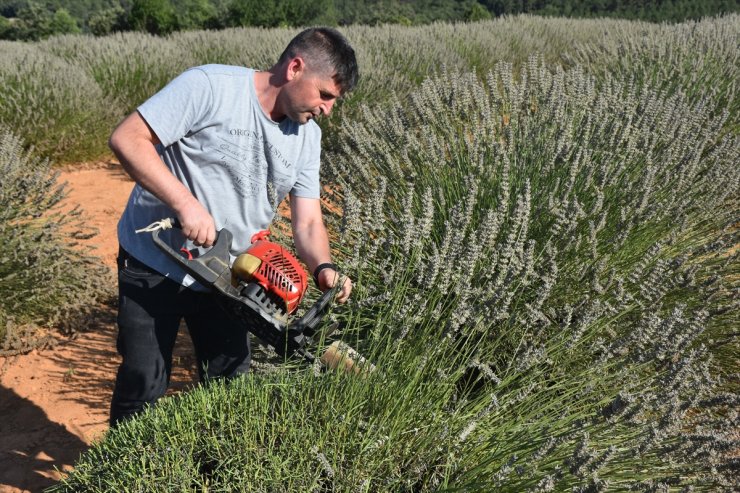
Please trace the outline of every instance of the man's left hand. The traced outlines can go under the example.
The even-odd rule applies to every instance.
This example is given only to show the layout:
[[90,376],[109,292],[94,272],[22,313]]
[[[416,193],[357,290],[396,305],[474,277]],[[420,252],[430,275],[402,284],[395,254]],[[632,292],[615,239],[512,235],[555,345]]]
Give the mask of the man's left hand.
[[353,285],[350,278],[341,274],[335,270],[330,268],[327,268],[320,271],[318,275],[318,281],[320,290],[323,292],[334,287],[337,283],[341,282],[342,284],[337,293],[335,298],[337,302],[341,304],[346,303],[351,293]]

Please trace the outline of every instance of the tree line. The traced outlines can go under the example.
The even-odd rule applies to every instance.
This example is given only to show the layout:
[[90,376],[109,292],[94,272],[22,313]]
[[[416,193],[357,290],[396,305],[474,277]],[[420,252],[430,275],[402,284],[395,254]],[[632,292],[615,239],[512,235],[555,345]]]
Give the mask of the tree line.
[[55,34],[82,33],[105,35],[119,31],[143,31],[161,36],[178,30],[213,29],[250,26],[259,27],[293,27],[318,24],[337,26],[356,24],[370,25],[387,24],[417,25],[440,21],[456,22],[485,20],[493,17],[526,13],[547,16],[588,17],[614,17],[661,22],[675,22],[740,11],[740,0],[570,0],[0,0],[0,39],[21,40],[39,40]]

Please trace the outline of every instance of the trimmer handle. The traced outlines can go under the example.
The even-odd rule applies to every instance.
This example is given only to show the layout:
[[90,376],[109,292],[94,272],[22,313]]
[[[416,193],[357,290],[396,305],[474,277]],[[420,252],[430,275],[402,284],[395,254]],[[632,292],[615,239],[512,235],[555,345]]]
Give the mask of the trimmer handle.
[[[173,260],[179,264],[198,281],[207,286],[213,285],[223,289],[230,284],[231,277],[229,264],[230,256],[229,252],[233,236],[229,230],[225,228],[218,231],[214,245],[204,255],[191,259],[186,258],[159,237],[160,230],[152,231],[152,237],[155,244]],[[169,218],[170,223],[174,229],[181,229],[181,224],[177,219]]]

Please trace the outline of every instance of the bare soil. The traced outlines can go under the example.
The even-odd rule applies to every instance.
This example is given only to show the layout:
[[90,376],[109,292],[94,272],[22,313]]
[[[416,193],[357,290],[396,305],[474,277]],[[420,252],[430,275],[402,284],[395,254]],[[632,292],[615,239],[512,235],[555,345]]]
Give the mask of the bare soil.
[[[0,492],[39,492],[55,483],[63,472],[70,470],[76,459],[106,432],[110,398],[119,357],[115,349],[116,330],[114,309],[108,308],[99,314],[93,328],[60,342],[54,347],[11,357],[0,357]],[[116,162],[102,162],[72,167],[62,171],[59,180],[68,182],[68,194],[64,207],[82,206],[87,223],[98,228],[99,234],[87,241],[96,247],[96,253],[111,270],[112,283],[117,247],[116,224],[134,184]],[[189,340],[181,335],[176,345],[170,393],[181,391],[198,381]]]

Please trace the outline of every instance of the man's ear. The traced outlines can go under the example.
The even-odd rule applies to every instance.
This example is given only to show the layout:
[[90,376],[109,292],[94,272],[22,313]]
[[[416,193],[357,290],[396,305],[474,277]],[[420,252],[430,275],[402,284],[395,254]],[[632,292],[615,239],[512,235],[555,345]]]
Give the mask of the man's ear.
[[292,59],[288,62],[287,69],[286,77],[288,81],[290,81],[296,78],[301,76],[306,69],[305,63],[302,58],[297,56]]

